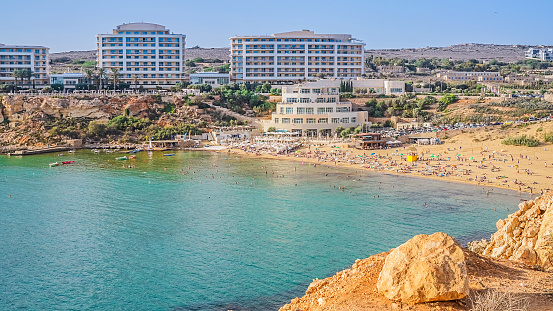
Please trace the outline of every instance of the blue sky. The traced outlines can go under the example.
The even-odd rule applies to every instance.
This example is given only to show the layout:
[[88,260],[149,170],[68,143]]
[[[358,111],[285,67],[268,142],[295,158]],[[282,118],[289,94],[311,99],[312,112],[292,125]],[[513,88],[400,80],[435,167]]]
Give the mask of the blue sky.
[[265,0],[208,0],[204,1],[138,0],[95,0],[91,1],[67,0],[22,0],[16,1],[2,1],[2,17],[0,21],[0,43],[45,45],[51,48],[51,52],[95,49],[95,34],[100,33],[110,33],[115,26],[124,23],[141,21],[162,24],[175,33],[187,34],[187,47],[198,45],[202,47],[228,47],[228,38],[234,35],[248,35],[269,34],[294,30],[309,29],[319,33],[348,33],[365,41],[367,49],[378,48],[398,48],[440,46],[462,43],[487,43],[504,44],[553,45],[549,16],[553,8],[553,0],[522,1],[508,0],[464,0],[460,1],[442,0],[421,0],[417,1],[391,0],[380,1],[368,0],[320,0],[316,1],[288,0],[273,1]]

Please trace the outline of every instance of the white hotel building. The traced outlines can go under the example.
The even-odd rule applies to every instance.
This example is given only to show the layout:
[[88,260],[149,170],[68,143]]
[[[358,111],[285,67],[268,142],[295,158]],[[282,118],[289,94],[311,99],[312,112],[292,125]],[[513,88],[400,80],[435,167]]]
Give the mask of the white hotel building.
[[170,30],[161,25],[149,23],[130,23],[120,25],[115,28],[112,34],[97,34],[97,61],[98,67],[106,69],[106,74],[111,73],[111,68],[118,68],[121,81],[134,85],[135,78],[139,85],[145,88],[168,87],[185,79],[185,35],[170,33]]
[[269,128],[273,127],[278,131],[292,132],[308,136],[316,136],[320,135],[325,136],[334,134],[337,127],[341,127],[345,128],[358,126],[368,122],[368,112],[364,111],[353,111],[351,102],[341,102],[339,96],[339,85],[318,85],[316,82],[282,87],[282,102],[276,105],[276,110],[272,115],[271,119],[264,123],[264,131],[268,131]]
[[[31,88],[33,83],[36,88],[43,88],[49,84],[49,80],[48,76],[49,72],[49,48],[42,46],[31,46],[9,45],[0,44],[0,84],[15,84],[15,79],[12,75],[13,70],[21,70],[30,69],[34,75],[31,79]],[[26,87],[28,82],[18,79],[18,86]]]
[[231,51],[231,80],[238,82],[259,81],[278,82],[296,82],[300,80],[317,78],[323,76],[327,78],[355,78],[364,74],[364,43],[348,34],[316,34],[312,31],[302,30],[263,36],[236,36],[230,38]]

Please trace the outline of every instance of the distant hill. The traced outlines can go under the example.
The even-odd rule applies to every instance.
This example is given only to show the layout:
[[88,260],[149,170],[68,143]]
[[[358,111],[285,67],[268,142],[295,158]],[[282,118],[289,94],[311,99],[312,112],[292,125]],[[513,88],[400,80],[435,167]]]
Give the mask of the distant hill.
[[389,58],[395,57],[408,59],[429,58],[450,58],[454,60],[466,60],[470,59],[483,60],[489,60],[493,59],[506,62],[515,62],[524,59],[524,52],[530,47],[525,45],[501,45],[468,43],[470,44],[460,44],[444,47],[409,48],[397,49],[382,49],[366,50],[367,54]]
[[[410,59],[415,59],[423,57],[428,58],[450,58],[456,60],[466,60],[470,59],[485,60],[495,59],[500,61],[513,62],[524,59],[524,52],[530,47],[525,45],[507,45],[479,44],[472,43],[468,44],[460,44],[444,47],[407,48],[397,49],[380,49],[366,50],[367,54],[389,58],[396,57]],[[221,48],[207,48],[194,47],[186,49],[185,59],[192,59],[198,57],[206,59],[220,59],[225,61],[229,61],[229,48],[225,47]],[[66,57],[71,59],[94,60],[96,51],[75,51],[56,53],[51,53],[51,59]]]

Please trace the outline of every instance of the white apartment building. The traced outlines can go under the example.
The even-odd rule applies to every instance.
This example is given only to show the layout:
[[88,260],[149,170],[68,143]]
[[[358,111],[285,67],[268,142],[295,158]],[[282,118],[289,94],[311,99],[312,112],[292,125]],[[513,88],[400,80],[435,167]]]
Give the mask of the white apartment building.
[[119,68],[120,80],[133,85],[136,79],[137,83],[145,88],[168,87],[185,79],[185,35],[170,33],[170,30],[161,25],[149,23],[131,23],[119,25],[114,29],[112,34],[97,34],[97,61],[98,67],[106,69],[106,74],[110,74],[112,68]]
[[536,59],[544,61],[553,61],[553,49],[549,48],[538,49],[536,48],[529,48],[525,53],[525,57],[531,59]]
[[358,77],[365,73],[364,66],[365,57],[364,52],[364,43],[348,34],[316,34],[312,31],[302,30],[262,36],[236,36],[230,38],[231,51],[231,79],[237,82],[260,81],[277,82],[275,81],[292,82],[319,77],[336,78],[353,78]]
[[[30,69],[34,75],[31,79],[30,88],[33,84],[37,88],[43,88],[49,84],[48,73],[49,75],[49,48],[42,46],[31,46],[9,45],[0,44],[0,84],[15,84],[15,79],[11,73],[15,70],[21,70]],[[29,86],[29,82],[18,79],[18,86],[25,88]]]
[[270,120],[264,123],[264,131],[268,131],[269,128],[273,127],[278,131],[292,132],[307,136],[316,136],[320,135],[325,136],[334,134],[337,127],[341,127],[345,128],[358,126],[368,122],[368,112],[364,111],[353,111],[351,102],[341,102],[339,96],[339,87],[333,86],[325,87],[315,86],[310,83],[306,83],[293,86],[286,86],[282,87],[282,102],[276,105],[276,110],[272,115]]
[[471,72],[449,71],[437,73],[437,77],[443,80],[448,81],[452,81],[465,82],[469,81],[492,82],[503,82],[503,77],[497,72]]

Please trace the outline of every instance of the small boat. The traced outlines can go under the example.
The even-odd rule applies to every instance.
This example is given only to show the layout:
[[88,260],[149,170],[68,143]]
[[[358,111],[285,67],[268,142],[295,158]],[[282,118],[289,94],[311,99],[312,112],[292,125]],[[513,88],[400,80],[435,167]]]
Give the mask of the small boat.
[[58,154],[58,156],[65,156],[63,155],[65,154],[62,153]]
[[51,167],[55,167],[59,165],[59,163],[57,162],[53,162],[55,163],[50,163],[49,166]]
[[164,156],[173,156],[176,154],[172,153],[170,154],[164,154]]
[[137,148],[137,149],[132,150],[128,153],[136,153],[140,152],[140,149]]
[[70,153],[75,153],[75,150],[69,150],[71,151],[67,151]]
[[127,157],[125,156],[121,157],[114,158],[117,160],[127,160]]
[[95,153],[100,153],[100,150],[96,149],[91,150]]
[[61,163],[64,165],[71,164],[75,163],[75,161],[62,161]]

